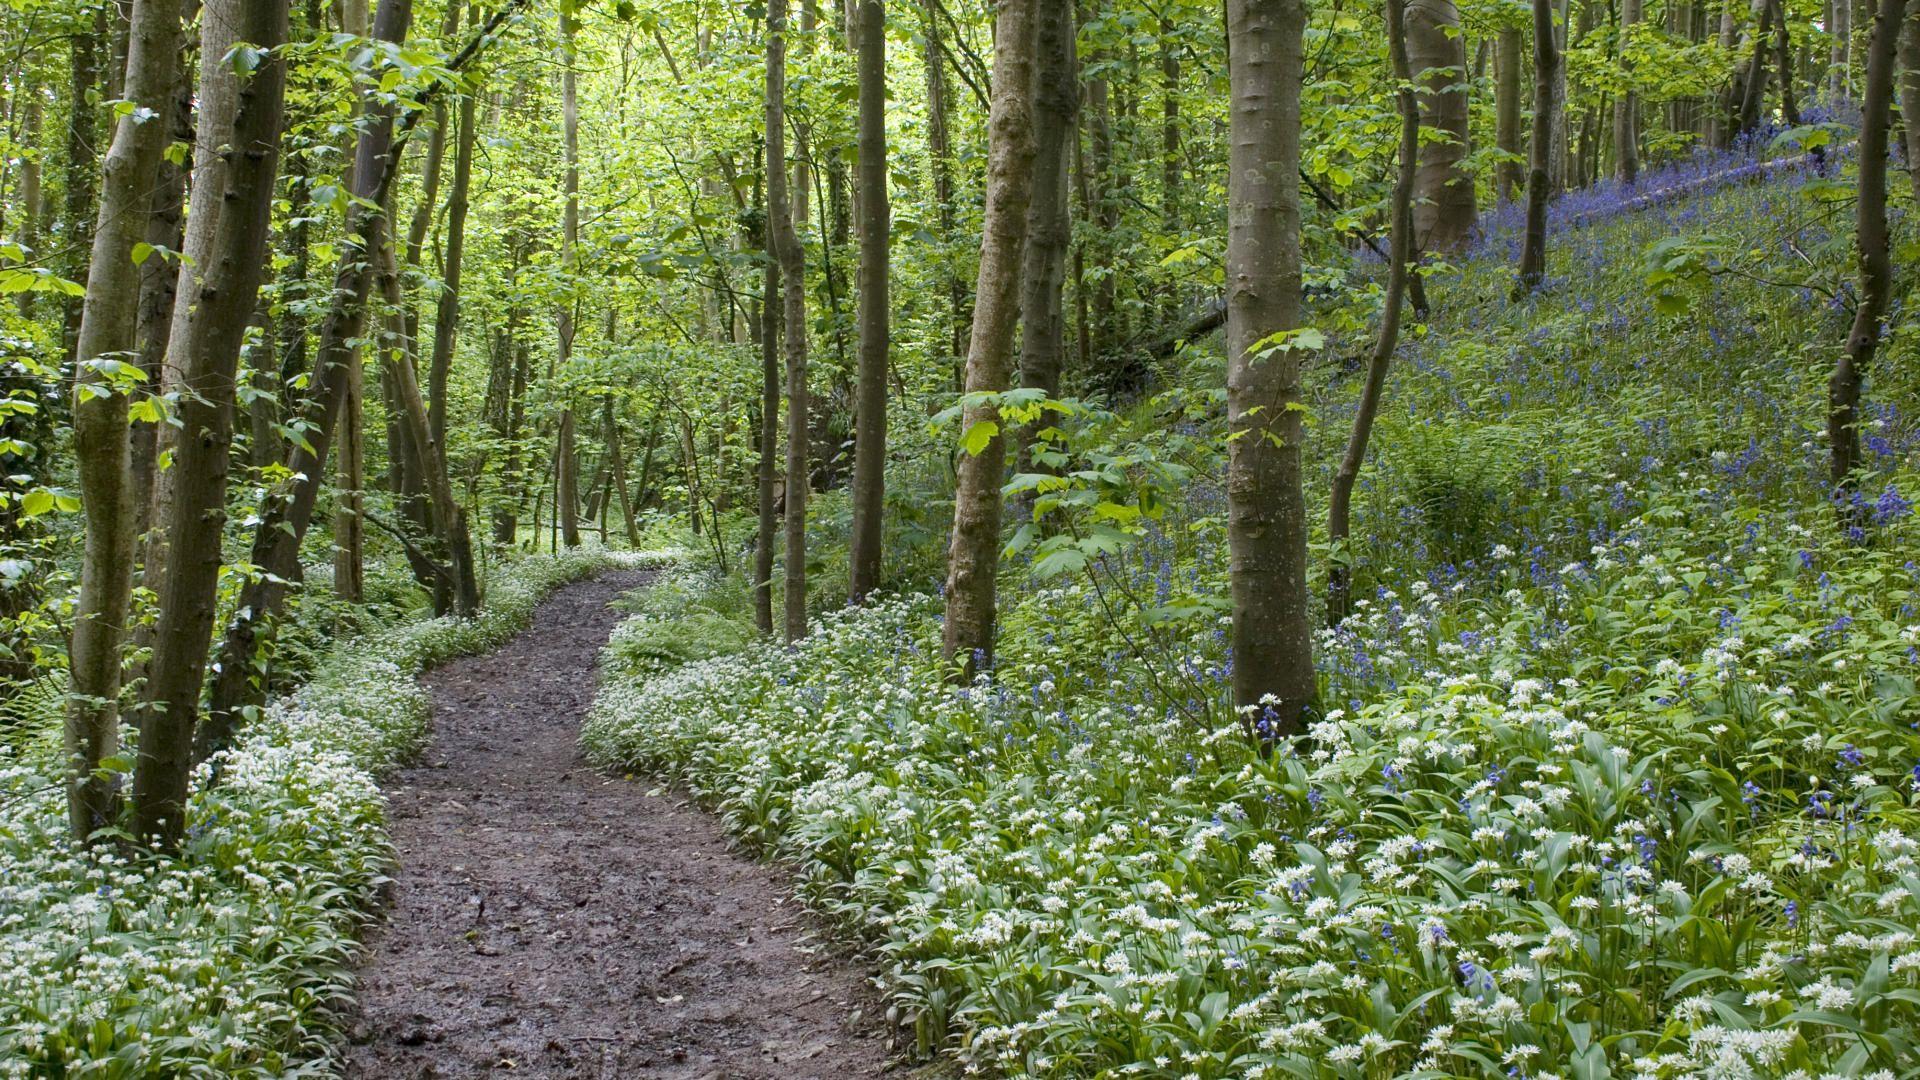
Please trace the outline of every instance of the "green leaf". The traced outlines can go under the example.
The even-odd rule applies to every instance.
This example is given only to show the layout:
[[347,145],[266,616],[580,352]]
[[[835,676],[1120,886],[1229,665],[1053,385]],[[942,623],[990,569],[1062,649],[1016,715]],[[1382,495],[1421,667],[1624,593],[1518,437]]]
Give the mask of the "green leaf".
[[971,425],[964,434],[963,446],[968,456],[977,456],[985,450],[1000,433],[999,425],[995,421],[983,420]]

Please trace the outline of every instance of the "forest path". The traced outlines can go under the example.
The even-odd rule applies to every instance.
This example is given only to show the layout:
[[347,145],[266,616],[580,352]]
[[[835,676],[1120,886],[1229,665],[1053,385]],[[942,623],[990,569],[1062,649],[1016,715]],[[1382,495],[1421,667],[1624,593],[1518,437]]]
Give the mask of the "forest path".
[[876,997],[856,967],[809,937],[810,920],[780,871],[737,856],[717,820],[680,799],[598,773],[578,756],[577,731],[594,694],[596,656],[620,618],[607,604],[647,579],[642,572],[618,571],[560,589],[540,607],[530,628],[494,654],[458,660],[422,677],[434,700],[434,741],[419,764],[388,785],[399,864],[387,917],[370,935],[344,1071],[351,1078],[456,1078],[503,1073],[537,1077],[847,1078],[879,1076],[889,1055]]

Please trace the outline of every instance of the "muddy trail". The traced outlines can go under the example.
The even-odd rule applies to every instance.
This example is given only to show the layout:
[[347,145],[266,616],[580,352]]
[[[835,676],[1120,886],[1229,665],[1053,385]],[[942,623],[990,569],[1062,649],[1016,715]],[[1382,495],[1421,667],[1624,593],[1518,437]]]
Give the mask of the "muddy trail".
[[606,605],[646,576],[629,570],[564,587],[543,604],[527,632],[493,654],[459,660],[423,677],[434,702],[434,741],[417,767],[399,774],[389,788],[399,863],[386,918],[370,935],[345,1063],[347,1077],[456,1078],[508,1073],[536,1077],[850,1078],[882,1075],[890,1052],[877,1000],[861,970],[823,942],[780,871],[735,855],[717,821],[680,798],[598,773],[579,757],[575,737],[594,690],[594,661],[619,617]]

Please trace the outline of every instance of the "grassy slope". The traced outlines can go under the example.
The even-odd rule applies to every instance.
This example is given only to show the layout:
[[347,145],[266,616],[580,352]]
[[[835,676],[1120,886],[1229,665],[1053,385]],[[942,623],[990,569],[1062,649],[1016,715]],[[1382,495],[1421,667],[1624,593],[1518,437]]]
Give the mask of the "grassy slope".
[[[761,649],[607,687],[585,742],[601,761],[673,773],[713,803],[744,837],[802,862],[808,897],[879,946],[902,1015],[932,1048],[955,1036],[970,1060],[1017,1074],[1061,1076],[1707,1075],[1911,1071],[1920,1009],[1915,789],[1920,770],[1918,531],[1904,501],[1917,489],[1913,339],[1896,335],[1872,385],[1870,532],[1857,542],[1838,535],[1822,489],[1821,385],[1845,315],[1820,291],[1755,281],[1845,280],[1847,209],[1798,176],[1691,198],[1556,238],[1549,293],[1510,304],[1504,263],[1484,256],[1431,283],[1442,310],[1397,366],[1358,502],[1355,551],[1368,606],[1320,643],[1329,714],[1300,753],[1262,759],[1221,711],[1228,661],[1215,615],[1226,577],[1219,496],[1203,482],[1097,576],[1036,586],[1010,567],[998,682],[952,692],[939,684],[937,601],[913,597],[830,618],[798,651]],[[1726,265],[1679,318],[1654,313],[1641,253],[1670,235],[1709,242]],[[1312,496],[1320,504],[1358,380],[1336,374],[1316,388]],[[1187,616],[1123,634],[1105,615],[1108,604]]]

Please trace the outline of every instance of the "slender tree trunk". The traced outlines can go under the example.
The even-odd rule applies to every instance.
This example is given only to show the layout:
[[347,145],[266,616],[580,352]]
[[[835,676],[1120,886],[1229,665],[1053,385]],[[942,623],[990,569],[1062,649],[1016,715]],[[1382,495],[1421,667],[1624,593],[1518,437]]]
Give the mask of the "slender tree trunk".
[[1539,289],[1544,278],[1546,265],[1547,209],[1553,186],[1551,164],[1556,152],[1553,140],[1555,103],[1554,84],[1561,62],[1552,27],[1553,13],[1551,0],[1532,0],[1534,40],[1535,102],[1524,236],[1518,271],[1517,296]]
[[1909,0],[1903,19],[1898,47],[1899,75],[1899,100],[1904,136],[1905,163],[1916,199],[1920,199],[1920,0]]
[[1553,193],[1557,194],[1567,188],[1570,141],[1570,116],[1567,77],[1564,59],[1572,26],[1572,0],[1557,0],[1559,18],[1553,22],[1554,54],[1562,60],[1552,72],[1550,120],[1552,124],[1550,137],[1549,178]]
[[883,0],[857,0],[859,93],[857,191],[860,256],[858,290],[859,349],[849,595],[858,604],[880,585],[882,564],[887,434],[887,384],[890,344],[890,215],[886,129],[886,65],[885,17]]
[[1395,94],[1402,121],[1399,149],[1400,165],[1392,195],[1389,272],[1381,323],[1346,449],[1333,480],[1329,501],[1328,532],[1331,551],[1328,575],[1328,624],[1337,627],[1350,612],[1352,554],[1345,544],[1349,536],[1351,497],[1367,452],[1384,384],[1397,344],[1411,264],[1414,258],[1412,208],[1420,143],[1420,108],[1411,84],[1410,64],[1407,54],[1407,21],[1404,0],[1385,0],[1391,64],[1396,78],[1402,84]]
[[[577,268],[579,220],[579,168],[577,68],[575,46],[577,27],[571,11],[563,6],[561,20],[562,77],[565,203],[561,258],[562,268],[570,277]],[[562,404],[556,450],[556,490],[557,518],[565,544],[571,548],[580,545],[577,486],[578,465],[575,449],[575,421],[570,397]],[[575,333],[574,298],[565,297],[558,313],[558,360],[563,388],[566,382],[565,370],[571,362]]]
[[963,359],[967,354],[967,309],[964,282],[954,263],[956,220],[945,54],[938,10],[938,0],[927,0],[923,6],[924,20],[927,114],[927,143],[948,294],[949,355],[956,368],[956,387],[963,379]]
[[1498,30],[1496,57],[1496,144],[1503,153],[1511,156],[1500,161],[1496,169],[1497,202],[1510,203],[1525,184],[1524,166],[1519,159],[1524,153],[1521,98],[1522,88],[1524,30],[1509,25]]
[[[1033,93],[1033,132],[1035,151],[1020,290],[1020,385],[1044,390],[1050,398],[1060,393],[1065,347],[1064,279],[1072,231],[1069,201],[1070,149],[1078,137],[1079,79],[1073,9],[1066,3],[1042,2],[1038,16],[1037,60]],[[1034,424],[1019,430],[1019,471],[1033,473]],[[1177,154],[1177,133],[1172,149]]]
[[448,382],[457,344],[460,315],[461,287],[472,172],[477,133],[476,122],[477,94],[465,94],[459,106],[459,131],[456,141],[453,173],[448,201],[442,289],[437,300],[434,347],[429,368],[429,430],[436,444],[444,449],[447,443]]
[[[29,262],[39,264],[42,260],[38,251],[41,222],[44,213],[43,172],[38,152],[43,122],[43,107],[41,94],[28,94],[25,101],[21,141],[31,151],[21,156],[20,171],[20,212],[16,241]],[[32,319],[34,312],[34,292],[24,291],[15,295],[15,307],[22,319]]]
[[[92,32],[79,25],[71,39],[70,94],[71,103],[64,169],[65,203],[64,258],[61,268],[63,278],[82,281],[90,271],[87,255],[91,248],[98,211],[99,181],[99,112],[96,101],[104,67],[102,49],[108,30],[107,6],[103,2],[92,7]],[[74,359],[85,297],[69,296],[63,300],[63,341],[68,359]],[[149,108],[161,105],[157,93]]]
[[165,580],[159,583],[160,606],[134,790],[134,833],[171,849],[182,834],[192,760],[192,747],[217,606],[238,359],[263,275],[281,140],[286,60],[279,46],[288,36],[286,5],[278,0],[210,0],[202,21],[203,57],[213,57],[219,37],[227,36],[264,50],[257,67],[224,98],[207,84],[236,76],[224,59],[205,63],[200,99],[235,101],[221,178],[225,185],[209,265],[195,283],[200,295],[186,300],[171,362],[179,367],[182,390],[174,465],[178,474],[167,529],[171,535]]
[[[1851,97],[1851,83],[1850,74],[1853,0],[1833,0],[1831,29],[1832,37],[1829,78],[1829,102],[1836,104]],[[1903,39],[1914,37],[1916,33],[1909,14]],[[1913,67],[1905,63],[1907,58],[1903,57],[1903,66],[1909,74],[1903,79],[1903,85],[1914,78]],[[1919,42],[1914,48],[1920,48]]]
[[[334,571],[333,590],[339,599],[348,603],[361,603],[364,599],[365,505],[365,374],[363,353],[356,347],[345,368],[346,384],[340,422],[340,444],[333,530],[334,548]],[[390,442],[389,453],[396,463],[402,455]]]
[[[353,342],[362,335],[380,246],[385,242],[384,212],[393,177],[393,139],[397,102],[369,92],[365,100],[366,119],[359,134],[342,252],[327,317],[322,325],[309,393],[301,411],[307,440],[289,447],[288,472],[296,477],[289,492],[270,498],[255,529],[250,562],[265,572],[243,586],[235,616],[223,636],[208,718],[195,737],[196,758],[203,759],[231,744],[245,706],[263,701],[265,686],[256,663],[256,654],[270,642],[273,621],[285,603],[286,583],[297,570],[299,548],[311,523],[345,389],[347,364],[353,360]],[[412,18],[413,0],[382,0],[373,27],[377,40],[397,44],[405,39]]]
[[1862,101],[1856,210],[1856,244],[1859,260],[1858,301],[1845,348],[1830,375],[1827,426],[1831,456],[1830,479],[1839,496],[1842,525],[1858,525],[1862,517],[1851,502],[1857,481],[1854,474],[1860,463],[1859,405],[1862,382],[1874,359],[1890,297],[1893,278],[1886,204],[1890,106],[1894,94],[1896,47],[1904,14],[1905,0],[1879,0],[1868,46],[1865,93]]
[[[176,164],[163,157],[152,199],[145,240],[155,251],[141,264],[139,308],[136,333],[138,363],[151,389],[164,393],[174,388],[164,370],[182,273],[181,260],[162,256],[158,251],[185,252],[184,207],[188,169],[186,163]],[[154,522],[159,452],[171,427],[162,423],[145,423],[133,427],[132,468],[136,535],[145,536]],[[193,70],[184,62],[177,66],[168,114],[169,141],[195,143]],[[159,568],[148,567],[143,576],[149,584],[160,579]],[[192,11],[183,11],[184,21],[191,21]]]
[[1306,583],[1307,533],[1301,461],[1304,432],[1300,406],[1300,358],[1284,335],[1301,324],[1299,166],[1305,6],[1297,0],[1228,0],[1230,142],[1227,270],[1228,298],[1229,524],[1234,698],[1243,720],[1268,741],[1300,732],[1317,695]]
[[[986,202],[965,388],[969,394],[999,394],[1009,388],[1036,149],[1033,102],[1041,9],[1070,0],[1001,0],[998,11],[988,135]],[[997,612],[996,584],[1002,512],[1001,490],[1007,442],[998,406],[978,403],[963,410],[963,439],[981,425],[993,425],[995,432],[977,453],[962,453],[957,461],[956,496],[945,591],[944,656],[959,680],[968,681],[992,663]]]
[[[356,345],[343,371],[345,380],[339,424],[339,449],[333,526],[334,554],[334,591],[343,602],[360,603],[364,598],[366,450],[365,421],[366,384],[364,351]],[[394,444],[394,410],[388,409],[389,474],[394,494],[401,498],[403,509],[417,509],[418,500],[407,498],[405,456]],[[368,0],[342,0],[339,6],[343,33],[364,38],[369,30]],[[388,319],[398,320],[399,312],[389,312]],[[436,172],[437,162],[428,171]],[[301,348],[305,348],[303,328]]]
[[1632,85],[1634,74],[1629,52],[1634,28],[1642,19],[1642,0],[1620,0],[1620,23],[1623,33],[1620,60],[1625,87],[1616,100],[1614,120],[1615,172],[1622,183],[1631,186],[1637,183],[1639,172],[1639,145],[1638,96]]
[[1412,0],[1406,7],[1405,35],[1409,58],[1420,84],[1424,124],[1436,134],[1420,147],[1414,214],[1416,250],[1452,254],[1465,247],[1478,220],[1473,177],[1464,164],[1470,148],[1466,56],[1459,11],[1452,0]]
[[762,634],[772,635],[774,627],[772,576],[774,571],[777,521],[776,494],[780,467],[778,455],[782,378],[780,361],[781,291],[780,272],[777,260],[768,258],[765,271],[761,309],[760,347],[763,372],[759,439],[758,492],[758,526],[756,538],[754,593],[757,626]]
[[[1790,127],[1800,126],[1801,118],[1794,81],[1793,53],[1788,22],[1783,0],[1771,0],[1773,16],[1775,63],[1779,70],[1781,113],[1782,120]],[[1631,2],[1637,4],[1638,0],[1623,0],[1623,4]]]
[[[70,824],[76,839],[84,841],[117,815],[117,782],[100,767],[117,750],[122,666],[121,643],[128,617],[136,542],[131,467],[128,386],[114,371],[135,346],[139,269],[132,260],[133,247],[144,239],[151,196],[168,130],[163,123],[140,123],[131,114],[118,123],[105,159],[82,313],[77,332],[73,441],[86,524],[85,547],[70,644],[70,689],[65,728]],[[180,0],[137,0],[133,10],[125,92],[136,107],[166,116],[180,49]]]
[[808,444],[807,328],[805,299],[804,256],[787,190],[785,163],[786,0],[770,0],[767,19],[766,120],[769,236],[782,278],[787,392],[787,439],[785,505],[784,631],[789,644],[806,634],[806,508],[809,485]]

